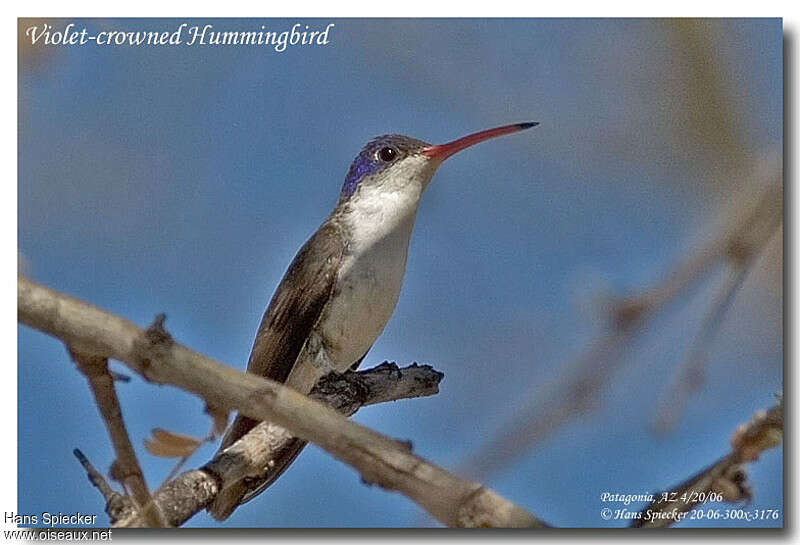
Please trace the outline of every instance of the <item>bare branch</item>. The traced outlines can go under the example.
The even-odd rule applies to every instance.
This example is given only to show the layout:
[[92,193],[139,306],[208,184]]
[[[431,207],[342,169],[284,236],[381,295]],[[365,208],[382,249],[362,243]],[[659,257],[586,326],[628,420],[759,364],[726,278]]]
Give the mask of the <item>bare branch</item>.
[[106,511],[111,521],[131,519],[137,515],[135,508],[129,496],[119,494],[109,485],[102,475],[91,463],[80,450],[76,448],[73,453],[87,472],[87,476],[90,482],[99,490],[106,502]]
[[749,270],[749,259],[747,263],[731,265],[726,272],[722,287],[717,294],[683,362],[678,367],[674,378],[660,399],[653,426],[656,431],[665,432],[672,430],[684,411],[691,396],[699,390],[704,383],[709,359],[709,351],[714,338],[724,320],[733,300]]
[[103,496],[107,503],[113,496],[118,494],[108,483],[103,476],[91,463],[80,450],[76,448],[72,452],[84,468],[90,481],[100,492]]
[[683,520],[692,509],[705,502],[713,501],[736,502],[750,498],[751,494],[742,463],[756,460],[762,451],[777,446],[781,441],[783,430],[782,403],[766,411],[759,411],[749,422],[738,427],[731,439],[732,452],[672,489],[655,494],[656,499],[644,508],[631,526],[636,528],[655,527],[667,527]]
[[152,527],[164,527],[165,523],[151,497],[124,423],[121,410],[114,386],[114,380],[108,369],[107,358],[100,356],[83,354],[67,346],[69,354],[81,372],[85,375],[109,434],[116,456],[111,468],[111,476],[123,485],[126,490],[132,497],[139,511],[143,512],[145,525]]
[[190,350],[167,338],[149,335],[130,322],[86,303],[59,293],[20,277],[18,281],[18,315],[20,322],[66,341],[74,349],[91,354],[117,359],[152,382],[174,385],[202,397],[208,405],[223,410],[237,410],[242,414],[260,421],[268,421],[285,428],[298,438],[315,443],[334,456],[357,469],[365,482],[402,493],[447,526],[541,527],[546,525],[534,516],[477,483],[465,481],[412,454],[408,444],[388,438],[351,421],[334,410],[273,381],[235,370]]

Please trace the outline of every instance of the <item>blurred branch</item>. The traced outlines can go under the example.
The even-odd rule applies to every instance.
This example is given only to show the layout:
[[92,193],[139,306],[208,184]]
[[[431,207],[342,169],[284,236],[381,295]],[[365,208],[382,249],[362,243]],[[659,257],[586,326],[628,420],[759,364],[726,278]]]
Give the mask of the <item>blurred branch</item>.
[[744,221],[742,227],[735,236],[725,241],[727,267],[722,287],[717,294],[682,364],[677,368],[675,377],[660,401],[654,425],[658,431],[668,431],[673,427],[683,412],[691,395],[698,391],[704,380],[709,359],[710,346],[745,278],[752,268],[757,258],[775,234],[780,231],[782,220],[782,193],[780,199],[776,199],[777,195],[765,193],[761,199],[757,199],[758,205],[752,215]]
[[114,380],[108,369],[107,358],[100,356],[83,354],[67,345],[70,356],[87,379],[109,434],[115,453],[115,459],[112,465],[111,474],[114,479],[121,483],[133,499],[138,511],[142,512],[145,525],[151,527],[165,527],[166,524],[157,506],[153,503],[123,420],[120,406],[114,387]]
[[[715,39],[716,25],[709,20],[688,18],[664,19],[662,23],[669,33],[675,53],[682,61],[675,64],[681,69],[680,104],[676,112],[680,117],[680,125],[676,135],[676,146],[680,146],[687,155],[701,153],[706,157],[722,160],[725,171],[730,173],[741,171],[751,159],[742,134],[744,116],[731,95],[729,74],[724,65],[724,59],[719,53],[719,46]],[[724,180],[711,175],[710,180]]]
[[761,179],[769,180],[757,194],[743,193],[715,236],[708,238],[709,242],[679,261],[653,286],[637,294],[611,303],[606,323],[570,362],[557,368],[566,370],[562,375],[534,389],[526,396],[529,401],[514,411],[514,416],[502,426],[499,432],[464,462],[462,470],[466,474],[483,476],[506,466],[523,452],[542,442],[550,433],[596,407],[600,392],[607,388],[621,364],[623,351],[640,332],[644,329],[680,295],[685,293],[721,263],[731,260],[737,263],[747,262],[762,249],[782,221],[782,177],[779,171]]
[[705,382],[709,360],[709,353],[713,339],[723,322],[733,300],[749,270],[750,260],[745,264],[733,264],[727,269],[722,288],[716,296],[689,350],[687,357],[676,370],[676,376],[661,398],[653,426],[657,431],[666,432],[673,428],[683,413],[691,396],[698,391]]
[[719,501],[734,502],[750,499],[751,493],[742,464],[756,460],[761,452],[780,444],[783,433],[783,402],[767,411],[758,411],[749,422],[738,427],[731,438],[731,452],[715,463],[672,489],[654,494],[657,498],[642,510],[631,526],[636,528],[655,527],[667,527],[685,519],[688,512],[702,503]]
[[[143,331],[129,321],[20,277],[18,281],[18,319],[22,323],[65,341],[73,350],[90,355],[120,360],[149,381],[159,384],[171,384],[199,396],[216,411],[238,410],[240,414],[261,421],[268,421],[285,428],[298,438],[315,443],[335,457],[356,468],[365,482],[401,493],[422,507],[445,525],[464,527],[544,527],[544,522],[479,484],[463,480],[411,453],[410,444],[388,438],[351,421],[334,410],[274,381],[232,369],[175,343],[167,333],[158,329]],[[212,491],[201,485],[191,487],[192,495],[206,493],[209,502]],[[162,510],[169,519],[171,506],[161,505]]]

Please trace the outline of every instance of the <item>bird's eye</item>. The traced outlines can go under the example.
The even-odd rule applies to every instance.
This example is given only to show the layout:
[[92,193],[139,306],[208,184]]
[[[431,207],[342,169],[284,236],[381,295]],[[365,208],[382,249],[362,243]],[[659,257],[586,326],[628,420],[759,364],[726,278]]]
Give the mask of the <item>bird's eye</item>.
[[384,162],[390,162],[394,161],[397,157],[398,153],[396,149],[392,147],[383,147],[378,151],[377,155],[380,160]]

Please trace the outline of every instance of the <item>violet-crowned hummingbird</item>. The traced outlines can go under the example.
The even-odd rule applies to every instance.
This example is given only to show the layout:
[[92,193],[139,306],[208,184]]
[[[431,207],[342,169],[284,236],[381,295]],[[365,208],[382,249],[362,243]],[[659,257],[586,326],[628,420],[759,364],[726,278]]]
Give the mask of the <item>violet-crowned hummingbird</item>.
[[[405,270],[409,241],[421,196],[439,165],[456,152],[488,139],[536,126],[537,122],[524,122],[478,132],[442,145],[434,145],[402,135],[382,135],[367,143],[349,168],[338,202],[329,216],[297,253],[279,285],[261,321],[250,356],[247,371],[283,383],[304,394],[308,394],[318,380],[331,371],[342,372],[358,366],[391,317],[400,292]],[[207,510],[218,520],[226,519],[236,507],[257,495],[282,474],[306,444],[297,439],[284,457],[277,459],[262,478],[244,479],[221,491]],[[259,423],[240,414],[226,432],[220,447],[221,452]]]

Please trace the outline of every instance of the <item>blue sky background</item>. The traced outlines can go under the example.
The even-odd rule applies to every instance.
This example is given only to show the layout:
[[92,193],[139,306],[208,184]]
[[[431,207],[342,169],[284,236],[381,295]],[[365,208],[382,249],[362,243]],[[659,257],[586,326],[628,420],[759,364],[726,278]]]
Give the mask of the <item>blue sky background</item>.
[[[297,21],[316,29],[334,21],[327,47],[291,47],[281,53],[263,47],[101,46],[44,47],[21,43],[19,82],[19,247],[23,270],[33,279],[145,325],[161,311],[174,338],[196,350],[243,370],[260,316],[292,256],[333,207],[350,162],[370,137],[395,132],[437,143],[497,125],[535,119],[541,126],[467,150],[443,164],[423,198],[411,246],[405,282],[396,313],[364,362],[430,363],[446,374],[438,396],[365,408],[354,419],[390,436],[412,440],[418,454],[453,470],[523,404],[534,386],[556,375],[593,333],[589,299],[606,289],[621,295],[644,288],[703,238],[710,222],[743,185],[742,170],[782,146],[782,30],[780,20],[713,20],[701,28],[714,62],[699,65],[724,88],[741,148],[733,159],[692,123],[716,106],[695,70],[698,46],[672,24],[653,20],[50,20],[58,30],[71,21],[93,33],[103,30],[174,30],[180,23],[213,24],[216,30],[285,30]],[[513,465],[480,480],[555,526],[624,526],[601,519],[601,492],[647,493],[676,484],[726,453],[732,429],[771,404],[782,383],[782,253],[778,236],[755,263],[713,343],[707,384],[691,399],[673,434],[652,433],[653,406],[692,340],[720,278],[713,275],[670,308],[634,343],[597,410],[561,429]],[[19,330],[19,513],[58,512],[104,513],[101,499],[70,452],[77,446],[103,471],[112,462],[111,448],[87,387],[59,342],[22,326]],[[227,523],[232,526],[409,526],[432,523],[404,497],[363,485],[354,471],[311,446],[268,492],[237,510]],[[199,400],[170,387],[154,387],[136,378],[118,388],[124,415],[151,488],[159,484],[173,464],[146,454],[142,442],[154,426],[202,436],[210,426]],[[782,509],[782,448],[748,466],[757,509]],[[196,468],[214,452],[210,445],[189,463]],[[202,513],[186,526],[217,525]],[[780,525],[781,520],[739,525]]]

